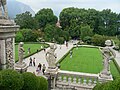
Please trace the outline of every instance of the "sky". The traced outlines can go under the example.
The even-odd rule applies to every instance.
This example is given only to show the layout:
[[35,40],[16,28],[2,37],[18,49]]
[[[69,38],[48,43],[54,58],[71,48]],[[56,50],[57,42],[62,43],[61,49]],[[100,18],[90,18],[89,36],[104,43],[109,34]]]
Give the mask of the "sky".
[[84,8],[88,9],[89,8],[93,8],[97,10],[101,10],[100,11],[104,9],[111,9],[113,12],[120,13],[120,0],[16,0],[18,1],[26,4],[30,6],[35,12],[35,13],[41,9],[44,8],[51,8],[54,12],[54,14],[58,16],[60,12],[61,12],[63,8],[72,7]]

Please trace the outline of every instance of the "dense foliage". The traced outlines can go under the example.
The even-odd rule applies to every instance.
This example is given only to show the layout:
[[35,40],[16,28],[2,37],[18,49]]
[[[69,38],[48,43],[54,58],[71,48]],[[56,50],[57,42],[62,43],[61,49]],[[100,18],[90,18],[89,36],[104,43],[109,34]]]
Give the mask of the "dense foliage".
[[16,34],[16,39],[15,37],[16,42],[22,42],[20,41],[27,42],[35,42],[39,36],[39,34],[40,32],[35,30],[27,29],[23,29],[19,30]]
[[98,84],[92,89],[95,90],[120,90],[120,78],[115,79],[117,80],[106,82],[107,83]]
[[10,69],[1,71],[1,73],[0,77],[1,75],[0,80],[0,89],[3,90],[20,90],[24,84],[23,78],[21,74],[16,71],[12,70],[8,70]]
[[[46,8],[41,9],[36,13],[34,17],[28,12],[23,13],[16,16],[15,21],[19,26],[20,24],[21,29],[31,29],[31,31],[27,32],[25,30],[25,35],[20,33],[17,34],[16,38],[18,42],[21,41],[36,41],[35,39],[41,38],[47,41],[53,41],[53,37],[54,38],[56,42],[61,44],[62,43],[66,40],[67,41],[70,39],[81,39],[88,44],[94,43],[94,41],[92,42],[94,34],[96,34],[104,36],[112,36],[119,35],[120,33],[120,14],[115,13],[113,12],[109,9],[105,9],[101,11],[100,11],[93,9],[85,9],[70,7],[71,8],[66,8],[62,10],[59,16],[59,21],[61,26],[62,27],[58,27],[57,28],[56,23],[58,20],[58,19],[54,14],[52,9]],[[96,43],[93,45],[101,45],[101,42],[100,44]],[[38,33],[33,33],[33,32],[37,32]],[[33,36],[35,37],[32,37]]]
[[108,38],[109,40],[109,37],[102,35],[95,34],[92,38],[91,42],[95,45],[98,46],[105,46],[105,42]]
[[48,83],[44,77],[39,76],[38,78],[39,82],[38,90],[48,90]]
[[28,29],[37,29],[38,27],[38,23],[37,21],[34,17],[33,18],[31,13],[27,11],[27,12],[20,14],[16,15],[15,21],[17,25],[20,25],[20,28],[23,29],[23,28]]
[[52,43],[53,40],[58,43],[62,44],[64,41],[64,40],[68,40],[69,38],[69,37],[66,32],[65,32],[59,28],[54,25],[47,25],[44,30],[45,35],[44,36],[45,40],[47,41],[51,41]]
[[36,13],[38,14],[35,15],[35,17],[39,24],[39,28],[43,30],[44,31],[45,26],[48,24],[56,24],[58,19],[53,13],[52,9],[43,9],[45,8],[42,9]]
[[5,70],[0,71],[0,90],[48,90],[48,85],[47,80],[43,77],[38,77],[34,75],[35,74],[28,72],[24,72],[26,73],[21,74],[14,70],[7,69]]
[[33,74],[29,72],[25,72],[27,73],[23,73],[24,83],[22,90],[37,90],[38,88],[38,81],[37,77]]
[[109,9],[101,10],[103,11],[98,11],[94,9],[90,9],[86,10],[87,9],[82,9],[71,7],[72,8],[67,8],[63,9],[61,13],[60,14],[60,19],[61,25],[64,30],[66,30],[66,28],[69,29],[68,27],[72,27],[73,29],[78,26],[85,25],[86,25],[86,24],[90,26],[91,29],[93,29],[93,32],[97,34],[104,35],[112,36],[117,34],[115,33],[118,33],[118,30],[115,28],[118,28],[118,22],[116,21],[120,20],[120,19],[119,15],[113,12]]

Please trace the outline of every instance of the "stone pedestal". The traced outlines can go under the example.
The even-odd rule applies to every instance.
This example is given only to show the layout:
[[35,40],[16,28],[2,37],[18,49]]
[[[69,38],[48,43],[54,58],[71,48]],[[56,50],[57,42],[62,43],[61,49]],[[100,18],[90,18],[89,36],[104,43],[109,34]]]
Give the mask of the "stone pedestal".
[[[14,44],[15,38],[14,40],[15,36],[15,33],[19,30],[19,26],[14,24],[12,24],[8,23],[10,24],[5,25],[7,24],[0,25],[0,69],[6,69],[6,68],[10,69],[14,69],[15,57],[15,48],[14,46],[15,42]],[[9,20],[8,21],[9,23]]]
[[101,82],[104,83],[102,82],[112,81],[113,79],[111,74],[109,75],[102,74],[100,73],[98,78],[99,82]]
[[[45,73],[45,75],[48,79],[48,81],[50,85],[53,89],[55,89],[55,85],[58,71],[58,67],[54,68],[48,68]],[[50,80],[50,81],[49,82],[49,80]]]
[[21,66],[19,63],[16,63],[15,66],[15,70],[16,70],[21,73],[26,72],[28,67],[24,61]]

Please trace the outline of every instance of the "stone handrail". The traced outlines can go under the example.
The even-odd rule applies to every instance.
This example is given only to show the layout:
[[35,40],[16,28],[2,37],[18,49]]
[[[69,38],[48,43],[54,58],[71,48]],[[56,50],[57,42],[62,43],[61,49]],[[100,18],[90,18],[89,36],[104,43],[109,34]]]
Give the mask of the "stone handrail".
[[99,75],[97,74],[93,74],[85,73],[77,72],[67,71],[59,70],[58,73],[56,85],[58,88],[70,89],[70,88],[79,90],[83,89],[83,88],[88,90],[92,90],[92,89],[96,84],[98,80]]

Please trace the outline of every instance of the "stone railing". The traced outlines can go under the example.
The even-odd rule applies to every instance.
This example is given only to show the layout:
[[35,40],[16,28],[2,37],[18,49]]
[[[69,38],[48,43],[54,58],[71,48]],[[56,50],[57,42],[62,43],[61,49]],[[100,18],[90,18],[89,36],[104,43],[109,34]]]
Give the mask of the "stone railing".
[[74,90],[92,90],[92,89],[96,84],[98,81],[98,76],[100,75],[96,74],[92,74],[84,73],[77,72],[67,71],[60,70],[59,69],[56,83],[56,87],[66,90],[68,89],[71,90],[71,89]]

